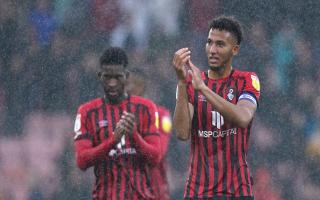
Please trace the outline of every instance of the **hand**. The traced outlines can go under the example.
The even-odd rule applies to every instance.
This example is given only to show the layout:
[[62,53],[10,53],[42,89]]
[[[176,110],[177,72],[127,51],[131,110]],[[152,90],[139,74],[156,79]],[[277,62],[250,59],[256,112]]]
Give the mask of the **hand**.
[[186,79],[187,75],[187,70],[185,66],[186,66],[187,62],[190,58],[191,51],[187,48],[182,48],[175,52],[174,57],[172,62],[178,79],[179,81],[183,81]]
[[121,121],[117,122],[116,127],[114,131],[114,136],[115,140],[117,143],[120,142],[121,138],[125,133],[125,129],[123,120],[119,120]]
[[190,70],[188,70],[188,72],[192,77],[192,84],[195,90],[200,90],[205,87],[206,87],[206,86],[203,80],[202,79],[201,75],[201,71],[192,63],[190,59],[189,58],[187,65],[189,66]]
[[122,124],[124,132],[124,134],[128,135],[132,135],[133,133],[133,132],[135,125],[135,118],[134,114],[126,112],[125,110],[122,115],[120,120]]

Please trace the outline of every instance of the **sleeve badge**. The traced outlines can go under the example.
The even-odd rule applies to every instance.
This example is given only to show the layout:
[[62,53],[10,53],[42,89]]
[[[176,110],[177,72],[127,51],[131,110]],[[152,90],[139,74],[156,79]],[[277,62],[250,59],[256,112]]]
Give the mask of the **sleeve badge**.
[[164,117],[163,117],[161,121],[162,129],[165,133],[169,134],[171,131],[172,127],[172,123],[170,118],[166,116]]
[[260,91],[260,83],[258,77],[254,75],[251,75],[252,84],[254,88],[258,91]]

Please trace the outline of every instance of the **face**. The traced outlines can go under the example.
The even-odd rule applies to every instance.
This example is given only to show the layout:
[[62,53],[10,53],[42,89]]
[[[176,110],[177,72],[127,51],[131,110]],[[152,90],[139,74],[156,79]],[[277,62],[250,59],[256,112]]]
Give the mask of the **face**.
[[112,103],[119,103],[124,99],[126,94],[125,91],[125,85],[127,80],[127,76],[125,68],[121,65],[104,65],[103,64],[102,69],[99,73],[99,77],[104,89],[105,94],[107,99]]
[[218,71],[227,67],[231,67],[231,64],[233,56],[237,54],[239,50],[239,45],[237,45],[236,41],[230,32],[224,31],[226,30],[211,29],[209,32],[207,41],[206,46],[206,50],[208,61],[209,66],[211,70],[216,71]]

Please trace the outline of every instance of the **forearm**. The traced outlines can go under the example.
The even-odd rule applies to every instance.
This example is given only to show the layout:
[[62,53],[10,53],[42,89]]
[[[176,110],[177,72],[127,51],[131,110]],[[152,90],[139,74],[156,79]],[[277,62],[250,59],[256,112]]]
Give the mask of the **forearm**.
[[224,118],[232,123],[236,126],[243,128],[245,128],[248,126],[252,119],[253,115],[247,108],[233,104],[227,101],[223,98],[217,94],[215,93],[209,88],[205,86],[205,87],[201,88],[201,91],[206,98],[209,103],[214,106],[214,107]]
[[144,157],[146,158],[146,160],[152,164],[156,164],[160,161],[161,155],[160,137],[157,135],[155,135],[145,136],[148,137],[148,140],[146,140],[139,134],[135,131],[132,136],[132,137],[134,141],[136,150]]
[[185,83],[179,82],[177,86],[177,97],[175,109],[173,119],[174,126],[176,130],[176,132],[178,139],[183,140],[188,140],[190,136],[191,121],[191,117],[190,115],[188,98],[187,93],[186,85]]
[[77,165],[81,170],[85,170],[88,168],[105,159],[108,154],[109,151],[113,148],[116,143],[115,139],[112,137],[107,140],[103,141],[102,143],[95,147],[88,147],[85,140],[76,141],[75,144],[76,159]]

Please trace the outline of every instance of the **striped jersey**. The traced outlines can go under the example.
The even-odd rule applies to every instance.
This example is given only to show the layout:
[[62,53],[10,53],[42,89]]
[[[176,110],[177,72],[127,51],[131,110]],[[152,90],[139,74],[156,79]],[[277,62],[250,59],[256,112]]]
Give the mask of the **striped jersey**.
[[146,141],[156,141],[151,144],[159,144],[151,148],[160,149],[160,139],[158,131],[158,115],[156,105],[151,101],[141,97],[135,96],[130,96],[118,105],[108,104],[104,98],[98,98],[84,104],[79,107],[75,124],[75,143],[85,140],[88,144],[94,147],[102,143],[110,138],[123,112],[126,111],[135,114],[136,127],[133,135],[137,134],[138,139],[143,138],[138,144],[134,138],[126,135],[122,136],[121,140],[118,144],[114,144],[106,154],[101,158],[96,160],[94,164],[95,183],[92,195],[92,199],[100,200],[104,199],[118,200],[156,199],[153,189],[150,171],[150,166],[155,165],[152,160],[148,158],[148,152],[144,146],[151,145]]
[[151,173],[153,181],[152,185],[155,193],[159,200],[170,200],[169,185],[167,177],[167,168],[166,155],[172,131],[172,120],[170,112],[167,108],[160,106],[158,106],[159,118],[159,129],[161,148],[161,159],[160,163],[156,165],[151,168]]
[[[247,159],[251,122],[247,128],[240,128],[235,126],[229,122],[207,101],[205,96],[199,91],[194,90],[190,81],[188,81],[187,87],[188,101],[194,106],[194,113],[192,121],[190,158],[189,173],[186,183],[184,196],[187,198],[215,198],[220,197],[224,198],[231,197],[253,197],[251,176]],[[243,98],[257,104],[260,97],[260,85],[259,80],[255,73],[236,70],[232,70],[230,76],[220,79],[210,79],[207,72],[202,72],[202,78],[207,86],[214,92],[233,104],[237,104],[238,100]]]

